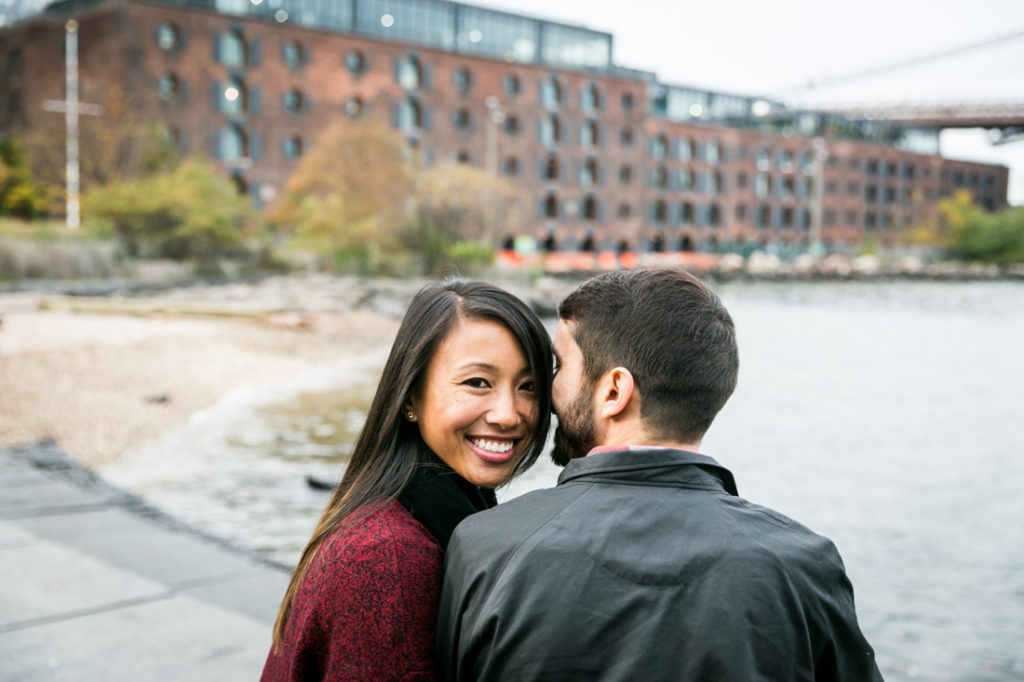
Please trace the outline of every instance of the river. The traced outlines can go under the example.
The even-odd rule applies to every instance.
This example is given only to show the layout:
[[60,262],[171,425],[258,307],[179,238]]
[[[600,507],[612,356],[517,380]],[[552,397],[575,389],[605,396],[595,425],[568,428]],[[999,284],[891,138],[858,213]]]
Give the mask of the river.
[[[741,495],[785,513],[836,541],[854,586],[860,621],[887,679],[992,682],[1024,679],[1024,438],[1022,386],[1024,379],[1024,284],[1010,282],[952,283],[902,281],[859,283],[729,283],[717,287],[738,326],[741,367],[738,389],[709,432],[701,449],[734,471]],[[363,372],[301,380],[275,390],[232,394],[149,451],[109,467],[103,474],[181,519],[286,563],[294,563],[327,497],[305,485],[308,473],[336,480],[359,427],[385,351],[367,358]],[[501,500],[553,483],[559,470],[543,461],[501,493]],[[154,466],[172,453],[173,466]]]

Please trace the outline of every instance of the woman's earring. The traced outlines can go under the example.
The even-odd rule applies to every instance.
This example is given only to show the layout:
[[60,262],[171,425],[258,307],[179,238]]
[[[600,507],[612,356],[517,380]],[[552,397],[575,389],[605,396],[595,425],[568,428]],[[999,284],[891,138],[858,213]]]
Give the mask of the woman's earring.
[[414,422],[416,421],[416,416],[414,412],[410,410],[407,414],[407,417],[409,421]]

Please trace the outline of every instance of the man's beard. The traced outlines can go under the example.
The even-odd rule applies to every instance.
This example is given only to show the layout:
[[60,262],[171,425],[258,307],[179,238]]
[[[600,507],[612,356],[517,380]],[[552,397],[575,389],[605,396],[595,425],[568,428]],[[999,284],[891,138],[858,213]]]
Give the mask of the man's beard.
[[572,459],[583,457],[597,444],[596,427],[592,409],[593,386],[584,386],[578,393],[564,415],[557,415],[558,425],[555,431],[553,448],[550,455],[551,459],[556,465],[565,467]]

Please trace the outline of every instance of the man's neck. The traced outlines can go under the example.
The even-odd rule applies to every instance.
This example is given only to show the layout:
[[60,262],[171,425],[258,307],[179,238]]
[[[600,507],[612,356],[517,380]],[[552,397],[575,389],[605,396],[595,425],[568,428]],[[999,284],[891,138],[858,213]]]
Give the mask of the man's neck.
[[651,436],[642,424],[635,423],[627,424],[611,424],[606,430],[598,446],[603,448],[610,447],[659,447],[679,449],[695,452],[699,451],[701,441],[687,443]]

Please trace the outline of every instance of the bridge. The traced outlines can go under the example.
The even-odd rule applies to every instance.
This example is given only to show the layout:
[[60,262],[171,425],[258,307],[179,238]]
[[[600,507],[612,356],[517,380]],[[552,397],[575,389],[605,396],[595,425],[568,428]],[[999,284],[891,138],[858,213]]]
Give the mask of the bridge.
[[950,128],[983,128],[998,131],[998,136],[992,140],[992,144],[997,145],[1024,139],[1024,101],[942,104],[890,104],[822,107],[823,110],[859,118],[943,129]]

